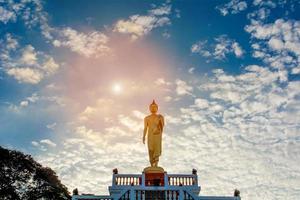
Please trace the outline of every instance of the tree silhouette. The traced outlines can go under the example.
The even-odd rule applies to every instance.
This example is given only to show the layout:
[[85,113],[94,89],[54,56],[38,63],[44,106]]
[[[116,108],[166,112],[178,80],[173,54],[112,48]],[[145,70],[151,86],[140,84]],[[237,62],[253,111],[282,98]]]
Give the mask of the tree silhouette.
[[48,167],[44,167],[40,164],[35,161],[30,155],[25,155],[21,152],[18,151],[5,149],[0,146],[0,199],[7,200],[35,200],[39,199],[52,200],[66,200],[71,199],[68,191],[66,186],[64,186],[58,178],[56,174],[52,169]]

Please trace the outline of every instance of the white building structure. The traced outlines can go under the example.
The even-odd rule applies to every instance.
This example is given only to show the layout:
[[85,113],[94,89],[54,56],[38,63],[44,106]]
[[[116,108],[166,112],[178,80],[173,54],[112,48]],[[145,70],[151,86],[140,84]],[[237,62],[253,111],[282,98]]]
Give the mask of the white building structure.
[[200,194],[201,188],[198,184],[198,179],[197,172],[194,168],[191,174],[168,174],[167,172],[161,173],[152,173],[132,174],[118,174],[118,169],[113,169],[112,184],[109,188],[109,195],[93,195],[89,194],[73,195],[71,200],[241,200],[238,190],[235,190],[233,196],[201,196]]

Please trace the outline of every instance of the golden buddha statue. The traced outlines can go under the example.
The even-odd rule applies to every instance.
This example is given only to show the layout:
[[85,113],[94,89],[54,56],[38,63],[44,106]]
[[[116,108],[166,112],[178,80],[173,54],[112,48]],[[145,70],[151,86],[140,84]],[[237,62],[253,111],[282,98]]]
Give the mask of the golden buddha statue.
[[145,145],[145,138],[147,134],[147,141],[148,147],[149,159],[151,166],[150,168],[158,168],[159,156],[161,155],[162,147],[162,134],[164,126],[164,118],[161,114],[157,114],[158,109],[158,105],[156,104],[154,100],[153,101],[149,107],[151,114],[145,117],[144,122],[143,142]]

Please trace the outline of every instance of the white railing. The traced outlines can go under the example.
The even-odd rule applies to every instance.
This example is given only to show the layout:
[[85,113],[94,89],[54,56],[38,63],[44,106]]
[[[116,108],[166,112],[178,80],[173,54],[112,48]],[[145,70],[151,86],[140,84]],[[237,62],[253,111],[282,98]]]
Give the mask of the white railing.
[[142,175],[136,174],[114,174],[113,177],[113,181],[112,185],[131,186],[143,185],[142,184]]
[[166,174],[166,175],[168,179],[168,185],[173,186],[198,186],[198,184],[197,175],[193,174]]
[[[197,175],[195,174],[169,174],[165,173],[164,176],[164,186],[198,186],[198,182]],[[113,186],[145,186],[145,178],[144,174],[113,174],[112,185]]]

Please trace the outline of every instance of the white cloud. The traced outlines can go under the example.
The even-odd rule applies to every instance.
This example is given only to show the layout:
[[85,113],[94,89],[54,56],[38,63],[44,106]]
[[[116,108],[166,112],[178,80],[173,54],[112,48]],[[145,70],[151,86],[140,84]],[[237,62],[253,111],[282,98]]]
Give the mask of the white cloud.
[[209,44],[207,40],[203,41],[199,41],[192,45],[191,48],[191,52],[193,53],[197,53],[204,57],[208,58],[212,58],[220,60],[224,60],[228,54],[234,54],[237,58],[241,57],[244,53],[244,51],[240,45],[234,40],[229,38],[225,35],[222,35],[215,38],[213,43]]
[[5,9],[4,7],[0,6],[0,21],[4,23],[5,24],[9,22],[10,21],[14,21],[16,20],[16,16],[14,12],[10,11]]
[[234,0],[230,0],[229,2],[223,5],[215,7],[217,8],[215,9],[218,9],[223,16],[226,16],[228,14],[235,14],[239,13],[244,10],[247,9],[247,3],[246,1]]
[[150,33],[153,29],[167,25],[171,24],[170,18],[168,16],[171,12],[171,6],[169,5],[164,5],[156,8],[148,11],[149,15],[133,15],[128,18],[130,19],[122,19],[118,20],[114,26],[113,31],[116,32],[123,33],[131,35],[131,40],[135,40],[141,37]]
[[297,27],[299,26],[299,22],[285,21],[282,19],[277,19],[274,23],[266,24],[261,24],[257,22],[253,22],[252,24],[248,25],[245,27],[246,31],[252,34],[252,37],[254,37],[258,39],[268,39],[272,37],[273,36],[281,36],[287,39],[292,39],[291,34],[288,34],[288,32],[292,31],[293,27],[295,27],[296,30],[295,30],[297,34]]
[[18,41],[14,38],[13,38],[11,34],[6,34],[6,49],[9,50],[15,50],[19,45]]
[[[63,169],[60,174],[61,179],[68,181],[68,186],[71,188],[78,188],[78,181],[81,180],[81,185],[79,188],[81,192],[89,193],[98,191],[99,185],[103,185],[102,187],[100,186],[101,189],[106,189],[106,185],[111,181],[107,178],[110,174],[110,172],[106,171],[101,160],[108,157],[96,150],[95,146],[89,143],[82,139],[71,139],[65,142],[67,152],[61,155],[70,161],[66,162],[62,162],[62,160],[54,154],[50,155],[47,159],[43,159],[43,163],[51,166],[58,171],[59,169]],[[91,179],[95,180],[95,176],[91,174],[100,174],[105,175],[100,178],[96,178],[97,182],[94,183],[90,181]],[[78,144],[81,150],[79,151],[74,148]],[[65,170],[71,170],[71,173],[69,173]],[[93,162],[88,158],[93,158]],[[69,152],[73,150],[73,153]],[[50,163],[56,163],[54,165]],[[87,163],[91,163],[88,166]],[[68,168],[72,165],[72,168]]]
[[0,61],[6,74],[13,77],[21,83],[37,84],[45,78],[55,73],[59,68],[59,66],[52,57],[48,55],[43,52],[38,51],[31,45],[27,45],[23,48],[21,48],[17,40],[13,38],[11,34],[6,34],[4,40],[0,41],[0,45],[4,47],[0,51]]
[[[269,0],[263,0],[265,1],[261,0],[254,0],[253,3],[253,5],[258,6],[265,6],[275,8],[276,7],[276,3]],[[283,2],[285,1],[280,1]]]
[[115,32],[131,34],[132,39],[134,40],[138,38],[148,34],[152,29],[168,24],[170,24],[170,20],[166,17],[162,18],[158,18],[155,16],[144,16],[134,15],[129,18],[129,20],[119,20],[116,24],[114,28]]
[[158,16],[161,15],[167,15],[171,14],[171,5],[163,5],[163,6],[155,8],[151,10],[149,10],[149,14]]
[[172,100],[173,98],[170,96],[165,96],[164,99],[165,102],[168,102]]
[[26,100],[28,100],[30,102],[34,103],[41,98],[35,93],[34,92],[31,96],[26,98]]
[[196,68],[192,67],[188,69],[188,73],[193,74],[195,69]]
[[34,141],[31,142],[33,146],[38,146],[40,144],[38,142]]
[[43,78],[43,74],[38,70],[30,68],[11,68],[6,71],[6,73],[11,76],[12,76],[21,83],[25,83],[36,84],[40,82]]
[[156,79],[154,83],[159,86],[164,85],[169,86],[173,83],[167,81],[163,78],[159,78],[157,79]]
[[279,50],[280,51],[284,46],[283,42],[279,39],[274,37],[275,38],[271,38],[268,43],[271,48],[275,50]]
[[[76,129],[72,138],[65,139],[62,143],[61,149],[56,148],[51,151],[48,150],[45,154],[38,157],[38,160],[44,164],[54,169],[58,174],[63,183],[67,185],[69,189],[75,188],[79,188],[80,192],[87,193],[100,193],[104,194],[108,192],[107,187],[111,182],[111,170],[117,166],[121,172],[123,168],[126,169],[126,173],[133,173],[138,171],[140,167],[147,164],[147,160],[142,158],[146,154],[144,151],[144,147],[141,141],[141,138],[131,134],[118,127],[112,127],[108,129],[103,133],[81,126]],[[102,177],[95,176],[95,174],[102,174]],[[116,166],[116,163],[122,163],[122,167],[120,165]],[[139,166],[135,164],[140,162]]]
[[226,36],[221,36],[215,39],[217,43],[215,47],[213,55],[214,55],[216,59],[222,59],[226,58],[226,54],[230,53],[234,53],[236,57],[240,57],[243,55],[243,51],[238,43],[230,39]]
[[77,134],[81,137],[83,137],[89,140],[99,141],[98,140],[100,134],[101,136],[101,133],[93,130],[94,129],[90,129],[85,126],[77,126],[75,130],[76,134]]
[[[278,81],[281,75],[279,71],[269,68],[256,65],[246,66],[240,74],[233,75],[227,73],[220,69],[213,71],[212,76],[207,77],[205,84],[199,84],[199,82],[187,82],[182,79],[178,79],[193,88],[194,98],[188,95],[183,95],[173,105],[168,103],[171,112],[162,113],[165,117],[166,124],[163,136],[163,154],[159,163],[170,173],[187,173],[188,169],[197,168],[201,178],[201,184],[206,186],[202,191],[202,195],[229,195],[233,189],[243,185],[242,192],[243,198],[250,199],[260,198],[265,199],[274,199],[279,198],[297,199],[298,194],[300,171],[298,165],[300,146],[298,138],[300,111],[299,92],[300,81],[287,82],[281,85]],[[77,127],[72,135],[63,141],[63,146],[57,147],[52,151],[40,155],[39,159],[42,163],[54,168],[68,188],[78,188],[83,192],[102,194],[107,193],[107,185],[111,185],[111,169],[118,167],[120,173],[138,173],[148,164],[147,149],[142,143],[143,112],[134,110],[122,115],[118,115],[113,124],[100,131],[83,126]],[[270,183],[269,177],[280,177]],[[260,193],[262,185],[266,185],[264,193]],[[253,182],[259,181],[261,185],[252,186]],[[274,192],[273,188],[282,188],[279,192]],[[170,95],[176,95],[178,91],[174,90]],[[100,172],[103,176],[95,178]],[[249,172],[249,165],[253,166]],[[97,186],[102,185],[101,189]]]
[[21,107],[27,107],[29,104],[29,102],[27,101],[21,101],[20,104]]
[[270,16],[271,10],[269,8],[262,7],[262,8],[257,9],[259,10],[255,10],[247,15],[248,19],[256,20],[261,21],[265,20]]
[[134,116],[139,119],[143,120],[145,118],[146,114],[140,111],[136,110],[134,110],[133,113]]
[[86,32],[88,33],[79,32],[69,27],[61,30],[57,30],[59,33],[58,37],[52,42],[54,46],[59,47],[65,47],[70,48],[70,50],[84,56],[89,57],[98,57],[106,54],[111,51],[110,50],[110,49],[107,45],[109,38],[103,33],[96,31]]
[[[296,152],[300,152],[300,144],[294,131],[295,129],[299,130],[299,121],[294,120],[300,115],[299,106],[299,81],[288,82],[287,85],[281,85],[277,82],[281,75],[279,71],[274,70],[259,66],[254,65],[246,67],[246,71],[238,75],[230,75],[221,70],[216,70],[214,74],[206,83],[199,88],[202,95],[201,97],[195,97],[195,104],[181,109],[182,114],[180,118],[187,118],[192,120],[191,124],[188,128],[184,128],[186,136],[185,141],[189,136],[193,140],[197,141],[190,146],[196,145],[195,150],[202,149],[201,154],[216,155],[214,163],[218,162],[222,163],[222,170],[214,169],[209,163],[202,168],[203,176],[207,180],[203,180],[202,184],[210,188],[204,193],[211,193],[220,194],[222,186],[214,186],[222,182],[219,178],[220,174],[225,170],[222,178],[229,180],[233,177],[239,177],[232,183],[231,187],[235,187],[239,185],[244,185],[243,192],[244,198],[262,198],[271,199],[285,196],[287,192],[273,194],[271,189],[280,187],[284,190],[292,192],[286,198],[293,199],[298,198],[293,194],[299,194],[296,188],[299,186],[300,182],[295,181],[300,175],[300,170],[293,171],[299,166],[294,159],[300,159],[299,156],[295,157],[295,153],[288,150],[291,146],[295,145]],[[257,193],[253,196],[253,191],[260,191],[260,186],[253,188],[251,182],[257,179],[259,179],[269,186],[265,188],[267,195]],[[270,184],[265,178],[276,174],[281,179]],[[240,158],[238,164],[227,160],[227,155],[229,160],[234,157]],[[201,156],[201,163],[209,162],[210,157]],[[250,162],[255,172],[250,175],[248,170]],[[262,168],[266,159],[273,168],[268,167]],[[219,177],[211,177],[210,173],[217,173]],[[228,78],[220,79],[219,76],[232,77]],[[296,176],[296,179],[290,180],[290,176]],[[231,151],[238,151],[237,155]],[[189,149],[190,155],[193,150]],[[218,96],[213,96],[213,94],[218,94]],[[294,107],[290,111],[290,106]],[[289,136],[285,135],[288,131]],[[199,108],[195,105],[199,104]],[[282,167],[285,169],[283,173]]]
[[[16,21],[16,18],[21,18],[27,28],[39,27],[43,36],[56,47],[60,47],[61,46],[69,48],[74,52],[78,53],[87,57],[97,57],[106,54],[111,49],[107,46],[108,38],[105,34],[97,31],[92,31],[85,33],[79,32],[69,27],[61,29],[55,27],[51,27],[48,23],[48,17],[46,12],[45,12],[41,1],[37,0],[28,0],[17,3],[13,1],[8,1],[4,3],[4,7],[0,7],[0,21],[4,21],[4,23],[11,21]],[[30,51],[28,48],[28,54],[24,54],[24,61],[34,62],[34,51]],[[15,15],[11,15],[12,12]]]
[[45,144],[52,147],[56,147],[56,144],[52,141],[49,139],[42,139],[44,140],[40,140],[41,145],[42,144]]
[[[173,113],[165,114],[166,125],[163,137],[163,154],[159,164],[171,173],[186,173],[189,169],[198,168],[198,173],[202,178],[200,183],[206,187],[202,189],[202,194],[216,195],[231,194],[233,188],[241,188],[243,198],[250,199],[295,199],[299,198],[300,177],[299,162],[300,158],[299,127],[300,110],[299,95],[300,81],[289,81],[287,69],[283,67],[273,68],[251,65],[242,70],[241,74],[233,75],[220,70],[214,70],[212,76],[205,77],[205,84],[188,80],[181,78],[176,80],[174,84],[162,79],[157,79],[156,84],[167,85],[175,85],[176,89],[163,98],[167,103],[166,110],[170,109]],[[107,192],[107,186],[111,184],[111,169],[118,167],[121,173],[138,173],[148,164],[146,147],[142,145],[141,141],[144,112],[133,110],[109,121],[109,127],[98,130],[93,129],[85,124],[76,127],[66,138],[62,139],[62,146],[48,139],[37,141],[32,141],[32,145],[46,152],[37,158],[42,163],[53,168],[65,184],[71,189],[78,187],[81,192],[102,194]],[[288,54],[292,54],[298,58],[297,34],[300,35],[295,21],[283,20],[284,23],[261,24],[250,24],[257,27],[250,31],[253,41],[252,46],[258,58],[267,57],[266,63],[272,66],[287,66],[286,62],[294,67],[290,67],[292,73],[299,73],[299,63]],[[41,53],[34,49],[28,57],[22,61],[21,56],[15,58],[19,62],[7,62],[8,66],[7,70],[28,68],[36,70],[45,76],[54,73],[58,66],[53,59],[47,59],[47,55],[40,59]],[[83,107],[80,117],[86,117],[85,123],[93,122],[97,123],[114,110],[120,110],[116,102],[101,100],[93,104]],[[201,53],[203,49],[203,56],[215,56],[223,59],[229,54],[239,57],[243,55],[243,51],[239,44],[232,40],[229,45],[219,41],[207,51],[197,44],[191,48],[192,52]],[[78,35],[85,41],[89,33],[80,33],[75,30],[74,38],[63,35],[52,43],[56,46],[61,46],[69,48],[73,51],[85,56],[81,51],[85,48],[90,48],[87,56],[96,56],[93,45],[89,46],[87,42],[82,42],[80,49],[63,43],[67,41],[75,41]],[[1,49],[1,59],[6,61],[12,57],[7,52],[18,49],[18,42],[11,37],[6,49]],[[33,95],[21,101],[20,106],[46,98],[38,95]],[[261,37],[265,33],[256,34],[255,29],[269,32],[269,26],[281,31],[271,31],[269,35]],[[166,24],[167,18],[162,18],[157,24]],[[168,11],[162,9],[154,12],[163,14]],[[30,66],[16,66],[22,62]],[[21,48],[18,52],[20,56],[25,49]],[[172,101],[175,94],[181,97]],[[12,109],[19,108],[11,105]],[[292,28],[288,28],[290,23]]]
[[[87,105],[87,106],[83,108],[83,110],[78,116],[79,121],[86,124],[87,123],[95,124],[99,123],[99,119],[103,119],[104,118],[109,114],[111,114],[114,109],[116,108],[115,101],[109,98],[98,98],[95,103],[91,105]],[[114,112],[117,112],[117,108],[116,111]]]
[[264,24],[261,22],[254,21],[249,25],[245,26],[245,30],[250,33],[254,43],[253,49],[254,48],[253,56],[261,59],[272,67],[278,69],[289,69],[289,71],[293,71],[293,68],[297,68],[300,63],[300,40],[298,36],[300,33],[300,21],[295,21],[289,20],[277,19],[274,23]]
[[236,57],[241,57],[243,55],[243,51],[239,44],[236,42],[235,41],[232,45],[233,51]]
[[209,104],[209,103],[206,99],[196,98],[195,101],[195,106],[200,109],[208,108]]
[[296,67],[294,67],[291,72],[293,74],[300,74],[300,66]]
[[44,71],[45,71],[46,75],[51,75],[55,73],[59,68],[59,65],[55,62],[53,58],[49,56],[48,55],[46,61],[41,65],[43,66],[41,66]]
[[202,56],[207,57],[211,56],[211,53],[209,51],[205,50],[204,51],[205,47],[206,43],[207,45],[207,40],[203,41],[200,41],[196,43],[191,46],[191,52],[194,53],[200,53]]
[[12,103],[9,103],[9,107],[8,107],[11,111],[20,113],[24,107],[25,108],[28,107],[30,103],[34,103],[38,100],[42,98],[36,95],[38,94],[34,93],[31,96],[27,97],[20,101],[19,105],[16,105]]
[[176,18],[180,18],[181,16],[181,11],[178,9],[173,10],[175,11],[175,14]]
[[122,115],[119,115],[119,122],[126,127],[131,131],[134,133],[135,132],[141,132],[143,129],[143,121],[142,119],[136,120],[130,117]]
[[164,31],[162,35],[163,37],[167,39],[171,37],[171,34],[169,32],[165,31]]
[[57,125],[57,123],[55,122],[51,124],[47,124],[46,127],[49,129],[54,130]]
[[180,117],[176,117],[166,114],[164,117],[165,122],[167,122],[169,124],[178,124],[176,125],[181,124],[182,124],[183,121],[182,121]]
[[23,63],[25,65],[35,65],[37,61],[37,54],[35,50],[31,45],[27,45],[22,51],[22,54],[20,59],[21,63]]
[[41,32],[46,39],[52,39],[51,33],[52,29],[48,24],[47,17],[47,13],[43,10],[43,6],[41,1],[39,0],[27,0],[25,1],[16,2],[14,1],[4,1],[1,7],[0,8],[0,19],[3,23],[14,22],[15,22],[20,19],[24,24],[27,28],[32,29],[30,28],[38,27],[41,31]]
[[42,139],[44,140],[36,141],[32,141],[31,144],[35,147],[42,151],[48,151],[50,146],[51,149],[52,148],[56,147],[58,145],[49,139]]
[[96,114],[98,110],[97,109],[93,107],[87,106],[84,111],[80,114],[79,118],[81,121],[85,121],[89,120],[89,119],[91,116]]
[[176,91],[177,95],[183,96],[181,95],[188,95],[186,94],[190,95],[192,94],[191,92],[193,91],[193,87],[189,85],[184,81],[179,79],[178,78],[175,82],[176,86]]

